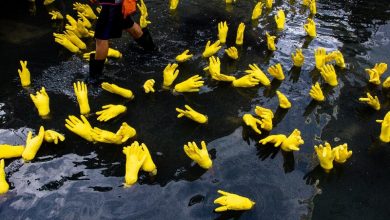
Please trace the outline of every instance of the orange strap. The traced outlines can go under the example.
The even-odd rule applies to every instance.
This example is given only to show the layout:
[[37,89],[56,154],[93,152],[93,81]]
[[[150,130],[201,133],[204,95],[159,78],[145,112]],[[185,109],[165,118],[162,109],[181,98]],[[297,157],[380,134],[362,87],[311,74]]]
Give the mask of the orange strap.
[[135,12],[136,10],[136,0],[123,0],[122,7],[122,14],[124,15],[124,19],[125,18],[129,15]]

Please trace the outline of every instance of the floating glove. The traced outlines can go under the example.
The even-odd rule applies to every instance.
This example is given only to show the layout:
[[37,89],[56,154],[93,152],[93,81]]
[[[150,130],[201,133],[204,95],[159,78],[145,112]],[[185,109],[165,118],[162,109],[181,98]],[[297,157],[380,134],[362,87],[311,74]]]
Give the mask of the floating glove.
[[267,32],[266,31],[267,44],[268,50],[275,51],[276,49],[275,42],[276,36],[272,36]]
[[80,110],[80,114],[87,114],[91,111],[90,110],[88,99],[88,93],[86,84],[83,82],[78,81],[77,83],[73,83],[75,95],[76,95],[77,101],[79,105]]
[[307,34],[308,35],[313,38],[315,38],[317,36],[316,31],[316,25],[313,19],[309,18],[308,17],[306,25],[305,23],[304,26],[304,28]]
[[178,6],[179,0],[170,0],[170,10],[176,10],[177,6]]
[[338,163],[345,163],[347,159],[349,159],[352,155],[352,151],[348,151],[348,146],[345,142],[345,144],[340,145],[334,148],[333,147],[334,158],[335,156],[334,160]]
[[150,92],[154,93],[155,91],[153,87],[155,83],[155,80],[153,79],[149,79],[146,81],[145,82],[143,86],[145,93],[149,93]]
[[[168,87],[171,86],[174,81],[177,77],[179,73],[179,72],[178,68],[177,70],[178,64],[174,63],[172,64],[168,64],[165,68],[163,72],[163,79],[164,77],[163,85],[164,87]],[[181,56],[180,54],[179,56]]]
[[176,61],[180,63],[184,62],[192,58],[193,56],[193,54],[189,54],[189,50],[188,49],[186,50],[182,53],[180,55],[176,56]]
[[281,134],[277,135],[270,135],[265,138],[262,139],[258,142],[264,145],[268,143],[273,143],[274,145],[274,147],[278,147],[288,138],[285,135]]
[[88,29],[92,27],[92,24],[91,23],[82,13],[78,12],[78,16],[80,20],[81,20],[84,27]]
[[315,50],[315,61],[316,67],[318,70],[322,70],[321,69],[325,64],[326,52],[325,48],[320,47]]
[[274,118],[274,115],[271,109],[265,108],[260,106],[256,106],[255,108],[255,112],[258,116],[263,118],[265,117]]
[[390,110],[385,116],[383,120],[376,120],[377,123],[381,123],[381,128],[380,139],[382,142],[389,143],[390,141]]
[[320,86],[318,82],[316,82],[315,85],[312,86],[310,91],[309,94],[314,100],[319,101],[320,101],[320,102],[325,100],[325,98],[322,91]]
[[314,15],[317,13],[316,2],[316,0],[311,0],[309,7],[311,14]]
[[108,82],[103,82],[101,86],[102,86],[103,89],[111,93],[116,94],[128,99],[133,99],[134,97],[133,92],[131,90],[120,87],[114,84],[106,83]]
[[216,42],[211,45],[209,44],[212,42],[208,41],[207,43],[204,51],[202,55],[202,56],[206,58],[211,56],[218,52],[218,50],[222,47],[218,45],[220,45],[220,41],[218,39]]
[[151,25],[151,21],[147,20],[147,16],[145,16],[141,15],[140,18],[140,24],[141,28],[146,28],[150,23]]
[[299,146],[303,144],[304,144],[304,140],[302,139],[300,131],[297,129],[295,129],[287,138],[287,139],[282,142],[281,149],[285,151],[299,151]]
[[151,157],[151,155],[147,147],[143,142],[141,145],[142,150],[146,153],[146,157],[144,163],[142,165],[141,169],[152,174],[153,176],[157,174],[157,168]]
[[291,104],[287,97],[282,93],[280,91],[276,91],[278,98],[279,102],[279,106],[284,109],[288,109],[291,108]]
[[218,193],[224,195],[220,197],[215,200],[214,199],[214,204],[218,204],[222,205],[214,210],[216,212],[221,212],[229,210],[239,211],[252,209],[255,204],[256,203],[252,201],[248,198],[235,194],[229,193],[218,189]]
[[21,157],[24,150],[24,146],[20,145],[18,146],[14,146],[6,144],[0,144],[0,159],[6,159],[18,157]]
[[78,35],[75,35],[73,31],[66,30],[64,33],[65,33],[65,37],[70,41],[76,46],[80,49],[84,50],[85,48],[86,50],[86,45],[81,39],[76,36]]
[[188,144],[186,145],[184,145],[184,150],[187,156],[194,161],[201,167],[205,169],[210,169],[212,165],[212,160],[211,160],[207,149],[206,144],[203,140],[201,143],[201,149],[199,149],[195,142],[188,142]]
[[305,58],[302,52],[302,49],[296,49],[295,54],[293,52],[291,55],[293,62],[294,66],[298,67],[302,67],[304,62]]
[[250,126],[256,133],[261,134],[261,132],[257,126],[257,124],[261,125],[263,123],[260,120],[254,117],[250,114],[244,114],[243,119],[243,120],[247,126]]
[[146,5],[143,0],[141,0],[141,4],[137,4],[137,6],[141,13],[141,16],[146,16],[147,18],[148,14],[148,13]]
[[63,46],[71,52],[74,53],[79,53],[80,51],[80,49],[76,46],[69,40],[64,36],[56,36],[55,38],[55,42]]
[[362,97],[358,99],[360,100],[359,101],[367,103],[369,105],[376,110],[380,110],[381,108],[380,102],[377,96],[373,97],[370,93],[365,93],[367,94],[367,98]]
[[279,80],[284,80],[285,78],[282,68],[281,64],[279,63],[275,65],[268,68],[268,70],[269,74]]
[[317,157],[320,162],[321,167],[327,171],[331,170],[333,167],[333,161],[335,157],[334,152],[333,152],[329,143],[325,142],[325,146],[321,145],[317,146],[314,146]]
[[36,154],[38,151],[43,141],[44,137],[44,133],[45,133],[43,125],[42,127],[41,125],[39,131],[38,135],[33,138],[32,136],[32,132],[30,130],[28,133],[26,141],[26,146],[22,154],[22,158],[26,161],[30,161],[34,159]]
[[269,9],[271,9],[273,4],[273,0],[266,0],[265,3],[266,1],[265,5],[266,3],[266,8]]
[[62,20],[64,18],[62,14],[58,11],[52,10],[54,11],[50,11],[49,14],[50,16],[51,14],[51,19],[54,20]]
[[31,98],[34,104],[37,109],[40,116],[47,116],[50,112],[49,101],[49,97],[46,92],[44,87],[42,87],[42,89],[38,92],[37,90],[36,95],[30,94],[30,98]]
[[48,5],[52,4],[55,0],[44,0],[43,5]]
[[9,185],[6,180],[5,166],[4,159],[1,159],[0,162],[0,195],[5,193],[8,192],[9,188]]
[[265,86],[269,86],[271,83],[267,76],[264,73],[256,64],[249,64],[249,66],[250,70],[245,70],[245,72],[255,77],[259,82]]
[[366,72],[369,76],[369,82],[374,84],[376,85],[380,85],[381,82],[379,73],[374,69],[365,69]]
[[184,116],[192,120],[202,124],[207,123],[208,119],[208,117],[192,109],[189,105],[185,105],[185,110],[178,108],[176,108],[176,110],[179,114],[178,113],[177,118],[180,118]]
[[121,136],[109,131],[100,129],[96,127],[95,126],[91,132],[91,136],[93,137],[93,140],[98,142],[110,144],[117,144],[119,145],[123,143],[122,140],[122,136]]
[[256,20],[260,18],[258,17],[260,17],[262,13],[262,9],[264,5],[262,2],[258,2],[255,6],[252,12],[252,16],[251,18],[252,20]]
[[219,22],[218,25],[218,35],[220,43],[224,44],[226,41],[227,34],[228,30],[228,27],[226,21],[222,22]]
[[30,77],[30,72],[27,67],[27,61],[20,61],[21,67],[21,69],[18,69],[18,71],[22,86],[25,87],[30,85],[31,84]]
[[284,29],[285,25],[285,21],[286,19],[285,14],[283,10],[279,10],[275,16],[274,19],[275,17],[276,26],[277,24],[277,29],[282,30]]
[[327,83],[332,86],[336,86],[338,85],[337,76],[334,68],[333,65],[327,64],[322,67],[320,73],[323,78],[325,81]]
[[110,104],[108,105],[104,105],[102,108],[103,110],[96,112],[96,116],[97,114],[98,116],[97,120],[105,122],[113,118],[114,118],[120,114],[124,113],[127,109],[125,106],[121,105],[114,105]]
[[130,138],[134,137],[136,134],[136,130],[130,126],[125,122],[123,122],[121,126],[117,132],[116,131],[116,135],[120,136],[122,137],[121,142],[123,143],[127,141]]
[[238,58],[238,52],[236,47],[233,46],[227,49],[225,49],[225,53],[231,58],[235,60],[239,59]]
[[253,75],[249,74],[242,77],[233,81],[232,83],[234,87],[241,87],[245,88],[249,87],[253,87],[259,84],[260,80],[259,80]]
[[383,82],[382,87],[388,89],[386,88],[390,88],[390,77],[387,77],[385,81]]
[[188,79],[176,85],[175,84],[174,91],[179,92],[198,92],[200,87],[201,87],[204,85],[204,81],[200,80],[203,79],[198,75],[194,75]]
[[58,144],[59,140],[61,142],[65,140],[65,137],[61,134],[53,130],[46,130],[44,134],[44,140],[49,143],[50,143]]
[[136,182],[138,178],[138,173],[147,156],[146,152],[139,146],[138,142],[134,142],[131,146],[124,147],[122,152],[126,155],[126,164],[125,181],[125,185],[130,186],[136,183]]
[[80,116],[81,120],[76,117],[72,115],[68,116],[69,119],[65,119],[66,122],[65,125],[67,129],[81,137],[88,141],[93,142],[94,140],[91,134],[93,129],[87,119],[82,115]]
[[240,23],[237,30],[236,41],[236,45],[242,45],[244,40],[244,39],[245,24],[244,23]]

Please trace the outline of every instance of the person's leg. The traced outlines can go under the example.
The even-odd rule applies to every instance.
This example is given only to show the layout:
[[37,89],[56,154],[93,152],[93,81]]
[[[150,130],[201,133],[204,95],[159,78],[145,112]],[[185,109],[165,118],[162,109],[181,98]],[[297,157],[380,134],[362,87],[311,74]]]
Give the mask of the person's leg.
[[147,28],[143,28],[143,29],[135,22],[133,22],[129,16],[125,21],[125,23],[129,24],[132,23],[131,27],[124,30],[129,33],[138,44],[146,50],[149,51],[155,50],[156,48],[151,37],[149,32]]
[[99,78],[102,74],[104,66],[105,61],[108,53],[109,44],[108,40],[96,39],[96,52],[90,54],[90,63],[89,67],[90,77],[92,81],[99,79]]
[[134,38],[132,39],[137,39],[141,37],[143,34],[143,32],[140,26],[139,26],[135,21],[133,25],[131,28],[126,29],[126,31]]
[[95,60],[105,60],[107,56],[109,47],[109,43],[108,40],[106,40],[96,39],[96,47]]

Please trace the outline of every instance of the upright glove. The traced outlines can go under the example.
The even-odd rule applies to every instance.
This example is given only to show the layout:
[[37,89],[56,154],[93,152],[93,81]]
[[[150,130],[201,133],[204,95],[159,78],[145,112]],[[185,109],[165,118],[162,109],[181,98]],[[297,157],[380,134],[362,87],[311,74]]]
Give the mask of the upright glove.
[[30,77],[30,72],[27,67],[27,61],[20,61],[21,67],[21,69],[18,69],[18,71],[22,86],[25,87],[30,85],[31,84]]
[[126,186],[130,186],[136,183],[138,178],[138,173],[147,156],[146,152],[139,146],[138,142],[134,142],[131,146],[124,147],[122,152],[126,155],[126,165],[125,180],[125,184]]
[[273,128],[273,124],[272,117],[268,116],[270,115],[266,115],[264,116],[260,116],[262,117],[261,122],[261,128],[267,131],[271,131]]
[[49,97],[46,92],[44,87],[43,86],[41,90],[36,92],[36,95],[30,94],[30,98],[31,98],[34,104],[37,109],[40,116],[47,116],[50,112],[49,101]]
[[386,73],[388,66],[387,68],[387,64],[385,63],[376,63],[373,69],[376,71],[377,71],[377,72],[380,76],[384,74],[385,71]]
[[228,27],[226,21],[222,22],[219,22],[218,25],[218,35],[220,43],[224,44],[225,42],[226,44],[226,40],[228,31]]
[[346,66],[343,55],[339,50],[335,50],[337,51],[334,51],[330,53],[326,56],[326,59],[327,63],[329,59],[328,57],[332,58],[331,59],[329,62],[333,60],[337,61],[336,62],[336,65],[340,67],[341,68],[345,68]]
[[233,46],[227,49],[225,49],[225,53],[231,58],[235,60],[239,59],[238,58],[238,52],[236,47]]
[[65,33],[65,37],[70,41],[76,46],[80,49],[82,50],[86,49],[86,44],[79,38],[77,36],[73,31],[66,30],[64,33]]
[[214,200],[214,204],[217,204],[222,205],[214,210],[216,212],[221,212],[229,210],[239,211],[252,209],[255,204],[256,203],[252,201],[248,198],[235,194],[229,193],[218,189],[218,193],[224,195]]
[[85,115],[83,114],[87,114],[91,111],[90,110],[88,99],[88,93],[86,84],[83,82],[78,81],[77,83],[73,83],[74,89],[75,94],[79,105],[80,110],[80,114]]
[[182,63],[192,58],[193,56],[193,54],[189,54],[190,51],[188,49],[186,50],[182,53],[177,56],[176,55],[176,60],[178,63]]
[[253,87],[259,84],[260,80],[258,79],[253,75],[249,74],[242,77],[233,81],[232,83],[234,87],[240,87],[244,88]]
[[282,67],[280,63],[277,64],[268,68],[268,73],[272,76],[278,80],[284,80],[285,78]]
[[6,144],[0,144],[0,159],[6,159],[18,157],[21,157],[24,150],[24,146],[20,145],[18,146],[14,146]]
[[71,52],[74,53],[79,53],[80,51],[80,49],[76,46],[69,40],[64,36],[58,35],[56,36],[55,37],[55,42],[63,46]]
[[382,87],[387,89],[390,88],[390,77],[387,77],[384,82],[383,81]]
[[320,47],[315,50],[315,61],[316,67],[318,70],[322,70],[321,69],[325,64],[326,52],[325,48]]
[[78,12],[78,16],[80,20],[81,20],[84,27],[88,29],[92,27],[92,24],[91,23],[82,13]]
[[267,44],[268,50],[273,51],[277,50],[276,49],[275,42],[276,36],[272,36],[267,32],[266,31]]
[[266,0],[265,3],[266,1],[265,5],[266,3],[266,8],[269,9],[271,9],[273,4],[273,0]]
[[334,147],[332,151],[333,151],[335,157],[334,160],[338,163],[345,163],[347,159],[349,159],[352,155],[352,151],[348,151],[348,146],[346,143],[335,147]]
[[217,57],[212,56],[210,57],[209,58],[209,66],[203,69],[205,70],[209,70],[210,75],[215,76],[220,74],[220,59]]
[[93,129],[87,119],[82,115],[80,116],[81,120],[76,117],[72,115],[68,116],[69,119],[65,119],[66,122],[65,125],[67,129],[81,137],[88,141],[93,142],[94,140],[91,133]]
[[278,98],[279,102],[279,106],[284,109],[288,109],[291,108],[292,105],[291,104],[287,97],[282,93],[280,91],[276,91]]
[[65,140],[65,137],[61,134],[53,130],[46,130],[44,134],[44,140],[49,143],[50,143],[58,144],[59,140],[61,142]]
[[302,67],[305,59],[305,57],[302,52],[302,49],[296,49],[295,54],[293,52],[291,55],[293,62],[294,66],[298,67]]
[[309,18],[308,17],[306,25],[305,23],[304,26],[304,28],[307,34],[308,35],[313,38],[315,38],[317,36],[316,31],[316,25],[313,19]]
[[207,123],[208,119],[207,116],[204,115],[198,112],[193,109],[188,105],[185,105],[185,110],[178,108],[176,108],[176,111],[180,114],[178,114],[177,118],[180,118],[184,116],[192,120],[202,124]]
[[73,26],[77,27],[77,22],[71,15],[67,14],[66,17],[67,20],[70,25]]
[[260,106],[256,106],[255,108],[255,112],[258,116],[263,118],[265,117],[274,118],[274,115],[271,109],[265,108]]
[[317,13],[316,6],[316,0],[311,0],[309,7],[311,14],[314,15]]
[[178,64],[175,63],[171,64],[169,63],[165,68],[163,72],[163,78],[164,78],[163,82],[163,86],[166,87],[170,87],[174,81],[177,77],[179,73],[179,72],[178,68],[177,70]]
[[62,20],[64,17],[63,16],[59,11],[53,10],[54,11],[50,11],[49,14],[50,16],[51,14],[51,19],[54,20]]
[[26,161],[30,161],[34,159],[36,154],[38,151],[43,141],[44,137],[44,133],[45,133],[43,125],[42,127],[41,125],[39,131],[38,135],[33,138],[32,136],[32,132],[30,130],[28,133],[26,141],[26,146],[22,154],[22,158]]
[[316,82],[315,85],[312,86],[310,91],[309,94],[314,100],[319,101],[321,102],[325,100],[325,98],[322,91],[320,86],[318,82]]
[[175,86],[174,91],[179,92],[199,92],[199,88],[203,86],[204,85],[204,81],[200,80],[203,79],[198,75],[194,75],[188,79],[176,85]]
[[212,160],[211,160],[207,149],[206,144],[203,140],[201,143],[201,149],[199,149],[195,142],[188,142],[188,144],[186,145],[184,145],[184,150],[187,156],[195,162],[201,167],[205,169],[210,169],[212,166]]
[[262,9],[264,5],[262,2],[258,2],[255,6],[252,12],[252,16],[251,18],[252,20],[256,20],[259,19],[262,13]]
[[128,139],[134,137],[136,135],[136,131],[133,127],[129,126],[126,122],[123,122],[121,126],[117,132],[116,131],[116,135],[121,136],[122,139],[121,140],[122,143],[126,142]]
[[106,83],[108,82],[103,82],[101,86],[102,86],[103,89],[111,93],[116,94],[128,99],[134,99],[134,96],[132,91],[131,90],[120,87],[114,84]]
[[0,195],[5,193],[8,192],[9,188],[9,185],[6,180],[5,166],[4,159],[1,159],[0,162]]
[[177,6],[178,6],[179,0],[170,0],[170,10],[176,10]]
[[140,11],[142,16],[146,16],[147,18],[148,14],[148,13],[146,5],[143,0],[141,0],[141,2],[139,5],[137,2],[137,6]]
[[245,70],[245,72],[255,77],[259,82],[265,86],[269,86],[271,83],[267,76],[264,73],[256,64],[249,64],[249,66],[250,70]]
[[244,23],[240,23],[237,30],[236,41],[236,45],[242,45],[244,40],[244,39],[245,24]]
[[279,10],[277,13],[274,18],[275,18],[276,26],[277,24],[277,29],[282,30],[284,29],[285,25],[285,20],[286,20],[284,11],[283,10]]
[[323,78],[325,81],[327,83],[332,86],[336,86],[338,85],[337,76],[334,68],[333,65],[327,64],[322,67],[320,73]]
[[222,47],[218,45],[220,45],[220,41],[218,39],[216,42],[211,45],[209,44],[212,42],[208,41],[207,43],[204,51],[202,54],[203,57],[207,58],[213,55],[218,52],[218,50]]
[[90,6],[88,4],[74,3],[73,5],[75,10],[76,10],[82,13],[86,18],[94,20],[98,18],[97,17]]
[[150,93],[148,92],[154,93],[155,91],[153,87],[154,87],[155,81],[154,79],[149,79],[146,81],[145,82],[143,86],[145,93]]
[[385,116],[383,120],[376,120],[376,122],[381,124],[381,128],[380,139],[382,142],[389,143],[390,141],[390,110]]
[[381,108],[380,102],[377,96],[374,97],[369,93],[367,91],[366,95],[367,93],[367,98],[362,97],[358,99],[360,100],[358,101],[364,102],[371,106],[373,108],[378,111],[378,110],[382,109]]
[[123,143],[122,140],[122,136],[121,136],[109,131],[100,129],[101,128],[94,127],[92,131],[91,132],[91,136],[92,136],[94,141],[97,142],[105,143],[110,144],[117,144],[119,145]]
[[102,108],[103,110],[96,112],[96,116],[97,114],[98,116],[97,120],[105,122],[111,119],[116,117],[120,114],[124,113],[127,109],[125,106],[121,105],[114,105],[110,104],[108,105],[104,105]]
[[304,140],[302,139],[300,131],[297,129],[295,129],[287,138],[287,139],[282,142],[281,149],[285,151],[299,151],[299,146],[303,144],[304,144]]
[[143,163],[141,168],[143,171],[151,173],[153,176],[157,174],[157,168],[151,157],[151,155],[147,147],[143,142],[140,146],[141,146],[142,150],[146,153],[146,157],[144,163]]
[[151,25],[151,21],[147,20],[147,16],[145,16],[141,15],[140,18],[140,24],[141,28],[146,28],[150,23]]
[[302,0],[302,5],[307,6],[309,6],[311,1],[312,0]]
[[279,147],[287,138],[286,136],[282,134],[277,134],[279,135],[270,135],[265,138],[262,139],[258,142],[261,144],[266,145],[268,143],[273,143],[274,145],[274,147]]
[[334,152],[333,152],[329,143],[325,142],[325,146],[321,145],[317,146],[314,146],[317,157],[320,162],[321,167],[326,171],[328,171],[332,169],[333,167],[333,161],[335,157]]
[[365,69],[366,72],[369,76],[369,82],[374,84],[376,85],[380,85],[381,83],[380,76],[378,72],[374,69]]
[[261,134],[261,132],[259,128],[256,126],[259,125],[261,126],[262,122],[258,119],[254,117],[250,114],[244,114],[243,119],[243,120],[246,125],[251,127],[256,133]]

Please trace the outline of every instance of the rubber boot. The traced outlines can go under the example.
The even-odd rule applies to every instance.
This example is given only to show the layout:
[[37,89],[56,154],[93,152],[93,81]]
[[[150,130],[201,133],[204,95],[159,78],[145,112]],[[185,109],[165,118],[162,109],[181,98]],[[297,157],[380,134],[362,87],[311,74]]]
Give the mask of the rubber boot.
[[95,54],[93,53],[90,54],[89,69],[89,75],[88,79],[89,83],[96,84],[94,83],[99,83],[102,77],[102,74],[104,66],[105,60],[96,60],[95,58]]
[[147,28],[143,28],[142,31],[143,31],[143,35],[139,38],[134,40],[145,50],[148,51],[153,51],[157,49],[154,44],[151,36]]

